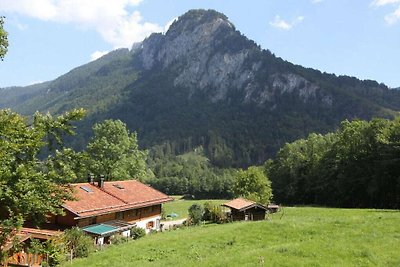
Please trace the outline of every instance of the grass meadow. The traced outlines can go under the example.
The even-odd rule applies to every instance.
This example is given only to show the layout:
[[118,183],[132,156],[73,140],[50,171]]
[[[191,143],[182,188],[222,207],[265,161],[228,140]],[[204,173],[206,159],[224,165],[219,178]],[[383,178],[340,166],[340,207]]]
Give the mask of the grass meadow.
[[209,202],[218,205],[228,201],[228,200],[215,199],[211,200],[185,200],[181,199],[181,196],[172,196],[174,199],[174,201],[163,204],[163,209],[165,214],[167,215],[168,214],[175,213],[179,216],[174,218],[172,220],[187,218],[188,214],[188,208],[192,205],[196,203],[197,203],[203,206],[205,202]]
[[[297,208],[286,208],[280,213],[273,215],[269,220],[254,222],[238,222],[221,225],[211,224],[186,228],[150,235],[136,241],[130,241],[121,245],[111,246],[102,251],[94,253],[88,258],[75,260],[71,263],[66,263],[65,266],[82,266],[86,267],[97,266],[236,266],[400,266],[400,212],[391,210],[315,208],[301,207]],[[184,205],[177,201],[178,205]]]

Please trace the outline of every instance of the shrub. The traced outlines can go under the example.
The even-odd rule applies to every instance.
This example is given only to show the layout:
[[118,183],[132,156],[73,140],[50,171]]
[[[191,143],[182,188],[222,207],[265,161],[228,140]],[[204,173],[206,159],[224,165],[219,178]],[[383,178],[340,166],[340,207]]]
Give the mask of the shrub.
[[136,240],[137,239],[138,239],[145,236],[146,234],[145,230],[143,228],[135,227],[133,228],[131,228],[130,233],[131,237]]
[[158,233],[158,231],[154,229],[151,229],[149,232],[149,234],[154,234]]
[[203,220],[207,221],[211,221],[211,216],[212,210],[214,205],[213,204],[209,202],[205,202],[204,205],[204,207]]
[[67,230],[64,233],[64,240],[66,247],[67,251],[72,251],[73,255],[73,257],[86,257],[94,250],[94,246],[93,239],[85,234],[81,229],[75,227]]
[[111,244],[117,245],[122,243],[126,243],[128,240],[128,238],[119,234],[115,234],[117,235],[114,235],[110,238]]
[[189,220],[191,223],[192,224],[196,225],[200,224],[203,217],[203,210],[202,206],[196,203],[191,206],[190,206],[188,210],[189,216]]
[[42,263],[42,266],[44,267],[48,266],[51,267],[60,265],[63,260],[65,260],[65,247],[64,240],[61,238],[55,238],[49,240],[45,242],[44,249],[43,253],[47,255],[46,256],[47,262]]
[[203,220],[212,221],[210,222],[219,223],[225,223],[228,221],[226,215],[223,211],[220,205],[215,205],[211,203],[207,202],[205,204],[204,202],[204,207]]

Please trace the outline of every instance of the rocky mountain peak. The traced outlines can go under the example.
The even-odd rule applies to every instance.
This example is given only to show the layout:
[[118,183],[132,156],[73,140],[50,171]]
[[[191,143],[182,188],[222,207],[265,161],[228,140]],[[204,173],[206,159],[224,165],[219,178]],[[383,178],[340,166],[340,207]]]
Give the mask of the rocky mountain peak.
[[170,27],[167,34],[172,38],[181,35],[182,33],[189,32],[187,33],[193,32],[197,28],[202,25],[224,25],[229,27],[234,28],[232,23],[228,19],[225,15],[214,10],[208,10],[199,9],[195,10],[191,10],[187,12],[181,16],[176,20],[174,22]]
[[260,62],[245,63],[252,51],[259,50],[255,43],[249,40],[238,32],[226,16],[213,10],[191,10],[178,18],[171,26],[166,34],[153,34],[143,42],[139,57],[145,70],[156,68],[163,70],[170,68],[177,70],[177,76],[174,81],[174,86],[184,87],[190,90],[189,97],[199,90],[206,90],[212,103],[226,98],[229,87],[241,88],[248,83],[253,76],[252,72],[260,67]]
[[208,54],[218,43],[218,39],[235,32],[235,27],[230,23],[225,15],[213,10],[191,10],[178,18],[170,27],[166,34],[157,33],[153,34],[143,42],[141,56],[143,67],[148,70],[161,64],[163,68],[168,67],[171,63],[186,57],[200,53],[203,56],[208,56],[201,53],[208,49]]

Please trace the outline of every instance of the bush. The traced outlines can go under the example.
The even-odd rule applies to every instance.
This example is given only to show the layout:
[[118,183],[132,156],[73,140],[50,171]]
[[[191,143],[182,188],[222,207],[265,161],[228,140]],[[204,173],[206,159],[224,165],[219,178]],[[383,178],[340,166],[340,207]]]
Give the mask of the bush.
[[128,238],[119,234],[115,234],[117,235],[113,235],[110,240],[111,242],[111,244],[117,245],[122,243],[126,243],[128,240]]
[[66,247],[67,251],[72,251],[73,255],[73,257],[87,257],[94,249],[94,243],[92,238],[88,236],[80,229],[75,227],[70,229],[65,230],[64,235],[64,240]]
[[152,228],[149,232],[149,234],[153,235],[151,234],[156,234],[159,232],[157,230],[153,229]]
[[216,223],[225,223],[228,221],[226,215],[223,211],[220,205],[215,205],[211,203],[207,202],[205,204],[204,202],[204,207],[203,220],[210,221]]
[[43,262],[42,265],[43,267],[47,267],[47,266],[51,267],[60,265],[65,258],[65,247],[64,240],[61,238],[55,238],[49,240],[45,242],[44,250],[44,254],[46,254],[46,256],[47,262]]
[[143,228],[135,227],[133,228],[131,228],[130,232],[131,238],[135,239],[135,240],[145,236],[146,234],[145,230]]
[[191,206],[190,206],[188,210],[189,216],[189,221],[192,223],[190,224],[198,225],[200,224],[203,217],[203,210],[202,206],[196,203]]

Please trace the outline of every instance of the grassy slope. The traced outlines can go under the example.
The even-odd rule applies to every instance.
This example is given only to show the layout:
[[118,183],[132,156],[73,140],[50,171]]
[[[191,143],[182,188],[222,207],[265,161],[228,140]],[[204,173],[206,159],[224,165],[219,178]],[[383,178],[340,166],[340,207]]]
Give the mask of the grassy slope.
[[223,225],[210,225],[189,228],[157,234],[119,246],[113,246],[101,252],[96,253],[85,259],[76,260],[67,266],[224,266],[345,266],[400,266],[400,255],[398,251],[400,244],[400,211],[364,210],[313,208],[286,208],[282,220],[279,214],[274,216],[271,221],[253,222],[242,222]]

